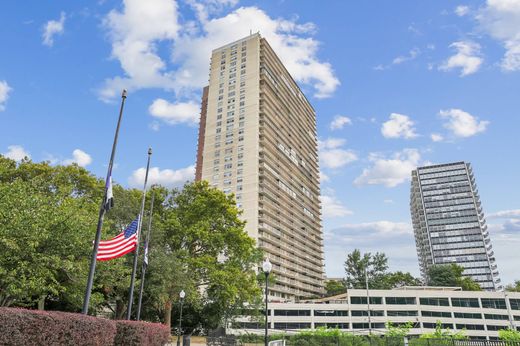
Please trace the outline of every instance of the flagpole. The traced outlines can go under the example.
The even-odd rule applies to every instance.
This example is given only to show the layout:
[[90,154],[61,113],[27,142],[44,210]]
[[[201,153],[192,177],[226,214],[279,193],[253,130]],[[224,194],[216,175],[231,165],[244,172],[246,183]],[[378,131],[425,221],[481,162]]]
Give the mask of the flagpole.
[[99,212],[98,220],[94,244],[92,254],[89,272],[82,310],[82,314],[88,314],[89,303],[91,295],[96,264],[96,259],[101,238],[101,233],[105,211],[105,207],[107,200],[107,193],[109,181],[111,180],[111,176],[118,138],[119,131],[123,113],[124,106],[127,95],[127,91],[123,89],[121,97],[122,98],[121,102],[119,115],[114,138],[106,179],[104,195]]
[[155,190],[152,190],[151,203],[149,215],[147,235],[145,241],[145,250],[142,267],[140,287],[139,291],[138,302],[137,313],[136,320],[139,321],[140,319],[142,300],[142,296],[144,288],[145,275],[148,263],[147,264],[148,249],[150,240],[153,214],[154,200]]
[[149,169],[150,163],[150,159],[152,154],[152,150],[150,147],[148,150],[148,157],[145,177],[143,190],[143,194],[141,204],[140,214],[140,218],[138,226],[137,237],[136,250],[135,248],[133,263],[133,267],[130,286],[129,295],[127,314],[127,320],[131,320],[131,314],[132,310],[134,289],[135,276],[137,267],[137,263],[139,252],[139,243],[142,225],[146,195],[146,191]]

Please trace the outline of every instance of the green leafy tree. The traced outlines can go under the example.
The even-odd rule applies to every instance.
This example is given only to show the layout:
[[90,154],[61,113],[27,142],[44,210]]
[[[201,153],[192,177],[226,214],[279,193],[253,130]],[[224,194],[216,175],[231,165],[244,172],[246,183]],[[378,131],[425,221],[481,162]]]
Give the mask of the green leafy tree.
[[499,339],[502,340],[510,342],[520,342],[520,332],[516,330],[510,328],[508,329],[504,330],[499,330]]
[[326,295],[329,296],[337,295],[346,292],[346,287],[345,287],[343,282],[336,280],[328,280],[326,283],[326,288],[325,286],[326,291]]
[[[164,304],[165,320],[168,324],[171,307],[178,306],[179,297],[178,292],[183,288],[190,298],[185,300],[185,321],[183,317],[183,325],[192,330],[200,327],[213,328],[221,324],[247,302],[255,302],[261,294],[254,269],[261,260],[261,254],[255,245],[254,241],[244,230],[245,223],[239,219],[240,212],[236,207],[236,203],[233,196],[228,196],[219,190],[211,187],[207,182],[193,182],[185,185],[182,190],[173,190],[165,203],[165,214],[162,222],[163,234],[160,246],[162,252],[175,254],[175,269],[165,275],[162,287],[156,287]],[[185,280],[179,281],[177,275],[181,275]]]
[[384,289],[389,289],[406,286],[418,286],[422,285],[421,280],[415,277],[408,272],[397,271],[397,272],[388,273],[383,276],[383,281],[382,285]]
[[413,323],[411,322],[407,322],[403,324],[395,325],[391,322],[387,322],[386,324],[386,328],[387,330],[385,334],[386,337],[395,338],[402,338],[408,335],[410,331],[413,327]]
[[479,285],[469,277],[462,276],[464,268],[456,264],[452,263],[453,264],[439,265],[434,265],[430,267],[427,273],[428,281],[428,286],[440,286],[455,287],[460,286],[463,290],[472,291],[480,291],[481,289]]
[[520,292],[520,280],[517,280],[513,283],[515,284],[510,284],[505,287],[506,291],[515,292]]
[[442,328],[442,324],[440,320],[436,322],[436,327],[434,332],[421,334],[420,339],[447,339],[445,338],[454,339],[468,339],[468,337],[465,333],[465,329],[455,332],[451,331],[449,328],[445,329]]
[[365,272],[366,270],[370,289],[371,288],[380,288],[383,278],[388,268],[388,259],[384,253],[380,253],[378,252],[374,254],[368,253],[361,255],[361,253],[357,248],[353,252],[347,255],[347,259],[344,264],[346,275],[345,283],[348,288],[356,288],[358,289],[366,287],[365,280]]

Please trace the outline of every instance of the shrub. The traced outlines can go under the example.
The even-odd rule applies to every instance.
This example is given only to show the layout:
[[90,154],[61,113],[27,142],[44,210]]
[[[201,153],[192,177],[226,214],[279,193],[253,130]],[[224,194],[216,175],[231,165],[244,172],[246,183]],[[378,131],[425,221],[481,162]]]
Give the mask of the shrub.
[[499,333],[499,338],[500,340],[516,342],[520,342],[520,331],[519,331],[512,329],[509,329],[505,330],[500,330]]
[[119,345],[132,346],[142,345],[151,346],[162,346],[169,342],[170,336],[170,332],[167,326],[157,323],[152,323],[137,321],[116,320],[117,332],[114,341],[114,345],[119,346]]
[[0,334],[2,337],[1,345],[84,345],[109,346],[113,345],[113,341],[116,334],[116,325],[114,321],[78,314],[59,312],[36,311],[24,309],[12,308],[0,308]]

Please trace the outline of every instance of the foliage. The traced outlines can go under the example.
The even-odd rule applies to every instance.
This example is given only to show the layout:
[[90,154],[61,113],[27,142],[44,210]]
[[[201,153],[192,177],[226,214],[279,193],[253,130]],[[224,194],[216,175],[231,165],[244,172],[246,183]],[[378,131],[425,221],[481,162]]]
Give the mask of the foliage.
[[170,330],[163,324],[143,322],[137,321],[119,320],[116,321],[117,331],[114,341],[114,345],[119,346],[137,346],[141,345],[156,346],[162,346],[167,344],[170,338]]
[[0,334],[2,337],[2,344],[15,345],[96,345],[101,346],[105,345],[109,346],[114,344],[114,338],[116,334],[116,324],[114,321],[78,314],[59,312],[54,312],[34,311],[16,308],[0,308]]
[[508,329],[499,330],[499,339],[501,340],[515,342],[520,342],[520,331],[518,331],[510,328]]
[[328,280],[326,283],[325,287],[326,291],[326,296],[330,296],[336,295],[347,292],[343,282],[335,280]]
[[505,287],[506,291],[515,292],[520,292],[520,280],[517,280],[513,283],[515,284],[510,284]]
[[411,322],[406,322],[405,324],[395,325],[391,322],[387,322],[386,325],[387,333],[386,331],[385,336],[393,338],[399,337],[402,338],[408,335],[410,331],[413,327],[413,323]]
[[378,252],[374,254],[368,253],[362,254],[357,248],[353,252],[347,255],[347,259],[344,264],[346,274],[345,285],[349,288],[363,289],[366,287],[365,270],[367,270],[368,286],[372,289],[390,289],[403,286],[411,286],[420,285],[420,280],[414,277],[410,273],[396,272],[388,272],[388,259],[386,255]]
[[435,331],[430,333],[425,333],[420,336],[420,339],[468,339],[468,338],[465,334],[465,329],[455,332],[451,331],[449,328],[445,329],[442,328],[442,324],[441,321],[437,321]]
[[464,269],[463,267],[453,263],[451,264],[437,265],[433,265],[429,268],[427,273],[428,281],[428,286],[462,287],[463,290],[470,291],[480,291],[481,289],[479,285],[469,277],[462,276]]

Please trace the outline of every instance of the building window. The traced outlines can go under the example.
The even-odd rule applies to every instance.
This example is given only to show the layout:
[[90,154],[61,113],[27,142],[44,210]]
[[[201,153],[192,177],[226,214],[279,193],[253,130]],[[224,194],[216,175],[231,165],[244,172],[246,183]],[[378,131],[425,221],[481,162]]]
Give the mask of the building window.
[[506,309],[505,299],[499,299],[485,298],[481,298],[482,306],[482,308],[487,308],[502,309]]
[[310,310],[274,310],[274,316],[311,316]]
[[[352,323],[352,328],[355,329],[368,329],[369,327],[369,323]],[[380,329],[384,329],[385,327],[385,323],[371,323],[371,328]]]
[[[353,317],[364,316],[368,316],[368,311],[366,310],[353,310],[352,309],[351,314]],[[384,316],[384,311],[380,310],[371,310],[370,313],[371,316]]]
[[[350,297],[351,303],[352,304],[367,304],[367,297]],[[382,299],[382,297],[370,297],[370,304],[383,304]]]
[[[436,329],[436,323],[431,323],[423,322],[423,328],[432,329]],[[449,323],[441,323],[441,328],[444,329],[453,329],[453,324]]]
[[391,317],[400,316],[418,316],[418,312],[416,311],[387,311],[387,316],[393,316]]
[[416,300],[415,297],[387,297],[385,298],[386,304],[393,305],[412,305],[416,304]]
[[511,308],[511,309],[516,310],[520,310],[520,299],[509,299],[510,304]]
[[466,324],[456,324],[456,328],[458,329],[475,330],[484,330],[484,325]]
[[230,163],[224,165],[224,169],[231,169],[232,168],[232,164]]
[[452,317],[451,312],[433,311],[422,311],[421,314],[424,317],[443,317],[450,318]]
[[447,298],[420,298],[420,304],[423,305],[442,306],[449,306],[449,299]]
[[274,325],[274,329],[288,330],[291,329],[310,329],[311,327],[311,323],[307,323],[287,322],[275,322]]
[[507,315],[495,314],[485,314],[485,319],[500,320],[509,320],[509,317]]
[[451,298],[451,300],[452,306],[457,307],[468,307],[479,308],[480,306],[477,298]]
[[455,318],[472,319],[482,319],[482,315],[479,313],[470,313],[454,312],[454,316]]

